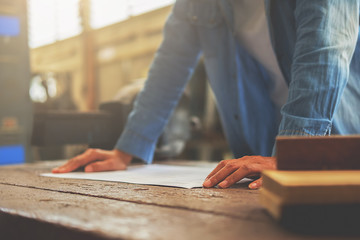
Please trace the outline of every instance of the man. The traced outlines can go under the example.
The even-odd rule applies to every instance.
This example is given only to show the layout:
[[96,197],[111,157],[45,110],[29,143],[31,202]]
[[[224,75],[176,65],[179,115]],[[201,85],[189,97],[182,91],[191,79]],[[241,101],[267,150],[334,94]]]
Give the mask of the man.
[[[303,1],[271,0],[267,3],[274,48],[281,68],[289,87],[289,94],[287,102],[281,110],[282,118],[278,135],[303,135],[308,136],[338,134],[352,134],[360,132],[360,113],[357,108],[360,100],[360,44],[358,39],[359,29],[359,1],[320,0],[312,1]],[[245,157],[239,160],[229,160],[221,162],[205,181],[204,186],[211,187],[220,182],[220,186],[229,186],[245,176],[273,165],[274,161],[270,159],[266,162],[266,158],[252,157]],[[261,186],[261,179],[252,183],[251,187],[255,188]]]
[[[358,48],[353,59],[359,29],[359,1],[324,0],[314,1],[291,1],[283,0],[267,2],[274,47],[282,72],[289,87],[288,99],[281,112],[282,118],[278,131],[278,111],[281,105],[282,93],[286,92],[275,67],[268,65],[270,58],[262,59],[256,52],[256,47],[241,33],[244,27],[241,23],[250,18],[251,14],[239,21],[247,11],[241,10],[240,2],[245,4],[253,1],[207,0],[185,0],[177,1],[165,27],[164,40],[153,63],[146,86],[137,101],[136,106],[130,117],[126,128],[113,151],[89,150],[82,155],[76,157],[54,172],[67,172],[87,164],[85,171],[97,171],[119,169],[125,169],[130,162],[133,154],[151,163],[155,143],[190,74],[202,51],[208,77],[215,94],[225,134],[232,150],[236,159],[222,161],[209,175],[204,183],[204,187],[220,186],[225,189],[244,177],[259,174],[263,169],[276,169],[276,160],[271,156],[275,135],[327,135],[331,133],[346,134],[359,132],[360,114],[353,109],[360,98]],[[248,185],[253,189],[261,186],[261,178]],[[263,53],[270,48],[261,48]],[[91,163],[96,160],[105,161]]]

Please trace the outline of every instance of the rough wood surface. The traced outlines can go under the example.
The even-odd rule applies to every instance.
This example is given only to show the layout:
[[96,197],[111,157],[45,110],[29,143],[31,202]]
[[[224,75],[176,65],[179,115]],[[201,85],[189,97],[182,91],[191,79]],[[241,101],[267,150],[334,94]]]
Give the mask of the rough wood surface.
[[[31,164],[24,166],[5,167],[3,171],[0,170],[0,183],[37,188],[55,191],[101,197],[151,205],[162,206],[170,206],[185,209],[201,211],[212,212],[219,214],[256,220],[262,219],[256,212],[258,209],[258,192],[254,191],[248,190],[247,185],[240,185],[230,190],[216,189],[186,189],[167,187],[162,187],[122,183],[71,179],[60,179],[38,176],[42,173],[48,172],[54,167],[59,165],[59,162],[49,162],[38,164]],[[243,212],[234,211],[235,206],[240,209],[245,206],[247,215]]]
[[314,236],[304,236],[289,232],[281,228],[277,223],[272,220],[258,202],[258,191],[248,190],[244,184],[231,189],[184,189],[98,181],[48,178],[39,176],[40,173],[47,172],[60,163],[56,162],[44,162],[44,163],[15,166],[0,167],[0,231],[7,237],[12,237],[32,239],[167,239],[304,239],[345,239],[344,237]]

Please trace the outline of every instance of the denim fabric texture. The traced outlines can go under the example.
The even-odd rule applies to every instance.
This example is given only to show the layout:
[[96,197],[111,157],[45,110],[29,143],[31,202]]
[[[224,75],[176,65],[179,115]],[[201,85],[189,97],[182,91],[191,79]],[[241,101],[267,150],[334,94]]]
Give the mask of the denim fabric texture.
[[289,85],[289,94],[287,102],[282,109],[282,120],[279,131],[279,135],[319,135],[360,133],[360,114],[356,107],[359,103],[360,79],[359,63],[360,53],[358,40],[359,26],[359,1],[324,0],[304,1],[270,0],[267,4],[274,48],[281,68],[285,78]]
[[151,66],[144,89],[138,96],[125,128],[115,147],[151,164],[157,141],[181,95],[200,57],[203,56],[208,79],[214,92],[224,132],[235,158],[247,155],[271,156],[276,135],[324,135],[332,133],[343,134],[360,133],[360,112],[356,110],[360,99],[360,68],[359,64],[360,50],[357,44],[359,21],[359,0],[346,1],[342,0],[290,1],[268,1],[267,6],[270,30],[275,51],[282,71],[289,85],[289,99],[281,111],[283,117],[279,129],[278,110],[269,98],[273,83],[269,75],[261,65],[248,54],[235,38],[231,0],[177,0],[164,28],[164,38]]

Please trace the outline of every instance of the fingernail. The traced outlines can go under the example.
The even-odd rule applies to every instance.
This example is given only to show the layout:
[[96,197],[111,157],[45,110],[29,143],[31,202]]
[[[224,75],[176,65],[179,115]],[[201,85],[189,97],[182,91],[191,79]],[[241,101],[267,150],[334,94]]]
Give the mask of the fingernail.
[[259,187],[258,184],[253,182],[254,183],[249,184],[249,188],[252,189],[257,189]]
[[205,180],[203,184],[204,187],[210,187],[211,185],[211,184],[210,180]]
[[228,184],[228,181],[224,181],[222,182],[218,185],[220,188],[226,188]]

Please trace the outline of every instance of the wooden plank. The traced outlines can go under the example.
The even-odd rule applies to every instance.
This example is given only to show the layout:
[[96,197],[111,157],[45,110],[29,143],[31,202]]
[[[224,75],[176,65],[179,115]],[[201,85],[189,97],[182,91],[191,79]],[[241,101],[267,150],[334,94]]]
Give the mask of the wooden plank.
[[360,230],[358,225],[360,212],[360,204],[284,204],[281,197],[264,188],[261,191],[261,203],[278,222],[285,227],[295,232],[314,234],[346,236],[360,236]]
[[284,231],[271,221],[267,223],[212,214],[208,213],[129,202],[120,201],[112,199],[38,189],[0,184],[0,230],[4,239],[23,239],[27,238],[34,239],[165,239],[269,239],[305,239],[305,237],[295,235]]
[[[14,215],[20,216],[24,218],[37,220],[51,225],[57,225],[63,228],[81,232],[83,231],[90,232],[97,236],[107,238],[136,239],[201,239],[202,236],[208,236],[212,239],[216,239],[223,235],[225,239],[236,239],[237,234],[248,235],[244,230],[250,227],[250,222],[204,213],[191,212],[179,209],[172,209],[100,198],[84,196],[76,194],[53,192],[43,190],[12,186],[0,185],[1,193],[2,197],[0,201],[1,207],[1,212]],[[2,233],[12,226],[7,226],[4,216],[2,222],[1,229]],[[233,224],[237,224],[240,226],[235,230],[232,229]],[[25,236],[29,234],[20,232],[20,236]],[[18,233],[6,233],[13,236]],[[23,224],[28,223],[24,220]],[[21,226],[16,226],[17,229]]]
[[261,190],[261,203],[275,219],[288,228],[296,231],[312,233],[340,234],[355,235],[360,236],[360,229],[358,225],[360,213],[360,171],[351,170],[335,171],[287,171],[267,170],[262,173],[263,179],[263,187]]
[[276,150],[277,166],[279,170],[327,170],[356,169],[360,169],[360,135],[349,135],[347,136],[314,136],[310,137],[288,136],[281,136],[276,138]]
[[357,239],[340,237],[298,235],[284,230],[271,219],[260,206],[257,201],[258,191],[247,190],[244,186],[231,189],[181,189],[166,187],[156,187],[131,184],[82,180],[58,179],[39,177],[40,173],[48,171],[60,163],[46,162],[45,163],[0,167],[0,230],[5,239],[17,239],[21,238],[40,239],[246,239]]
[[320,171],[289,171],[267,170],[262,173],[263,179],[263,188],[279,197],[282,204],[360,204],[360,170],[342,170]]
[[269,221],[259,208],[258,191],[249,190],[246,183],[227,190],[223,189],[185,189],[121,183],[71,179],[58,179],[38,176],[39,174],[50,171],[53,167],[58,166],[64,162],[46,162],[38,164],[29,164],[17,166],[0,167],[0,183],[63,192],[81,194],[88,196],[94,196],[146,204],[160,206],[164,206],[207,212],[253,220],[262,221]]

